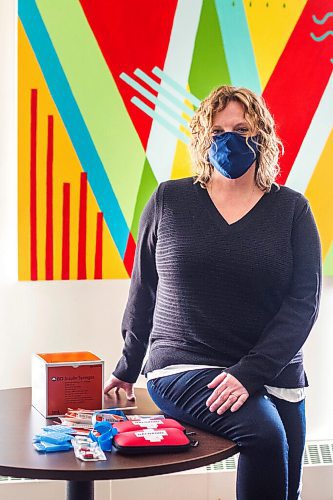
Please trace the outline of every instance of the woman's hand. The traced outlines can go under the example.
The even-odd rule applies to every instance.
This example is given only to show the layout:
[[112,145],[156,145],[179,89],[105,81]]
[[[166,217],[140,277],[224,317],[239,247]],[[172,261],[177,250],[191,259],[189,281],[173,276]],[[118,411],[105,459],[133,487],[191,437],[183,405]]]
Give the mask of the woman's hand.
[[115,394],[118,395],[119,391],[120,388],[124,390],[126,393],[127,399],[132,401],[136,399],[136,397],[134,393],[134,384],[122,381],[113,375],[112,374],[106,382],[105,381],[104,389],[104,393],[107,394],[111,389],[115,388]]
[[220,415],[230,408],[231,412],[237,411],[245,402],[249,398],[249,393],[245,388],[233,375],[223,372],[215,377],[206,387],[212,388],[216,387],[211,396],[207,399],[206,404],[211,412],[216,411]]

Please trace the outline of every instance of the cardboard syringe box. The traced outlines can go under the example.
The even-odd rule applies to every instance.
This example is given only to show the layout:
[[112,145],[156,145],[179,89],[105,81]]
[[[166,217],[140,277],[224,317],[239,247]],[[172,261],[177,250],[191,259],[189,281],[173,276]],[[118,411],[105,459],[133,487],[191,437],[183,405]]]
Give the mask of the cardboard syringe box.
[[32,357],[32,405],[45,417],[63,416],[66,412],[68,408],[82,408],[92,410],[102,408],[103,398],[104,361],[90,352],[62,352],[58,353],[35,353]]

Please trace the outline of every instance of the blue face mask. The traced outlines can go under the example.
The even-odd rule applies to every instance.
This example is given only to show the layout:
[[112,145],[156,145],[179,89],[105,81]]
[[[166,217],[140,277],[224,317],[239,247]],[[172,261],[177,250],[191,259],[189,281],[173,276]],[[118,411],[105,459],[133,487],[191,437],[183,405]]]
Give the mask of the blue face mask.
[[[209,150],[208,155],[211,164],[223,175],[228,178],[234,179],[243,176],[258,157],[259,152],[256,145],[250,137],[248,141],[251,146],[255,150],[255,155],[246,144],[246,137],[236,132],[226,132],[222,134],[215,136],[212,144]],[[257,136],[252,137],[257,140]]]

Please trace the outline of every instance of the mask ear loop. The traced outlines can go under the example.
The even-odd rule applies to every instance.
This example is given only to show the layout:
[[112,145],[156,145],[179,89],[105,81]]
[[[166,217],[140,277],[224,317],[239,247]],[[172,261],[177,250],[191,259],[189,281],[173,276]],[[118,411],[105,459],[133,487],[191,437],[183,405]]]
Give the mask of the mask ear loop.
[[250,150],[255,154],[256,154],[256,159],[255,172],[255,176],[256,176],[259,169],[260,161],[260,156],[261,154],[259,148],[257,148],[257,151],[254,151],[253,147],[248,143],[248,139],[256,139],[256,143],[257,141],[260,146],[260,144],[257,139],[259,138],[258,134],[254,136],[247,136],[246,139],[246,143]]
[[[258,138],[258,134],[254,136],[246,136],[246,143],[250,150],[258,157],[260,153],[259,149],[257,148],[256,147],[257,151],[254,150],[254,149],[248,141],[250,139],[257,145],[256,143],[260,144],[257,139]],[[256,139],[256,142],[252,140],[255,139]]]
[[207,159],[206,157],[207,162],[211,165],[211,163],[209,157],[209,152],[210,148],[214,147],[215,145],[215,154],[217,151],[217,145],[216,140],[215,142],[213,137],[210,144],[210,145],[207,151]]

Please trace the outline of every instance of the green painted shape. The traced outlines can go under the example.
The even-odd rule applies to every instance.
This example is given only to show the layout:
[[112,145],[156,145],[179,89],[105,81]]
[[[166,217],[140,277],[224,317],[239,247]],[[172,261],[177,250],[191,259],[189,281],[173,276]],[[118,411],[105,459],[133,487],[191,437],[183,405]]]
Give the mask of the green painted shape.
[[230,85],[231,81],[221,35],[220,27],[214,1],[212,0],[203,0],[203,4],[194,47],[191,68],[189,78],[189,85],[191,93],[201,100],[205,98],[215,87],[226,84]]
[[136,200],[142,174],[142,167],[145,162],[145,152],[116,85],[78,0],[36,0],[37,5],[79,108],[122,210],[128,226],[131,225],[134,214]]
[[142,211],[151,195],[158,185],[158,183],[152,171],[151,167],[147,158],[146,159],[142,171],[142,175],[140,183],[140,187],[138,191],[135,208],[133,220],[131,228],[131,232],[136,243],[137,241],[138,233],[139,221]]
[[330,249],[324,260],[323,269],[323,275],[328,276],[333,276],[333,241],[330,248]]

